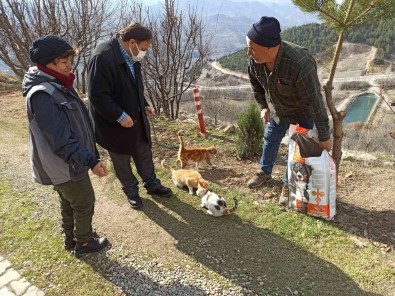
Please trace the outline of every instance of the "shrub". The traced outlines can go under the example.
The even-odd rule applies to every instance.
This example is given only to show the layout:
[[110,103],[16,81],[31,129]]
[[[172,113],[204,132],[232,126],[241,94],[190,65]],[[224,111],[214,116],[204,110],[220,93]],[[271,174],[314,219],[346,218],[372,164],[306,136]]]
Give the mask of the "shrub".
[[341,90],[361,90],[368,89],[370,86],[371,85],[367,82],[359,81],[355,81],[353,82],[349,82],[343,83],[340,87]]
[[260,110],[256,102],[249,105],[247,110],[240,114],[238,121],[237,137],[236,146],[236,152],[238,157],[243,158],[250,157],[261,153],[262,146],[263,132],[263,128],[262,121],[260,117]]
[[378,58],[374,58],[373,61],[374,64],[377,65],[384,65],[385,63],[384,64],[384,59]]
[[390,89],[395,89],[395,81],[392,79],[381,79],[377,80],[377,81],[383,89],[387,90]]
[[11,91],[20,90],[21,86],[21,81],[20,81],[13,76],[10,75],[5,73],[0,72],[0,92],[3,91]]
[[392,154],[394,154],[395,140],[393,136],[395,133],[394,126],[395,128],[395,120],[382,117],[381,119],[375,122],[371,125],[366,125],[359,122],[355,123],[351,123],[344,126],[343,131],[344,131],[343,146],[344,149],[364,151],[367,152],[382,152]]

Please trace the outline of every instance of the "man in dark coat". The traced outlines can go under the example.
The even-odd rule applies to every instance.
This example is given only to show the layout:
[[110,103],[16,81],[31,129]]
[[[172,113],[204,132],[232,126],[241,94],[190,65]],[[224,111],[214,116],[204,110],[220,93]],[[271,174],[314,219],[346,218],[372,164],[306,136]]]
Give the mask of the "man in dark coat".
[[143,181],[143,185],[149,194],[167,197],[172,195],[172,191],[168,188],[162,186],[160,180],[156,178],[152,156],[150,130],[148,118],[154,118],[154,110],[148,103],[144,96],[144,90],[141,72],[141,66],[140,62],[151,44],[152,34],[149,29],[135,22],[123,29],[112,39],[97,46],[93,52],[88,67],[88,76],[89,110],[94,124],[97,143],[107,150],[112,160],[116,176],[119,180],[132,208],[139,208],[143,205],[139,194],[138,181],[134,175],[130,163],[132,157],[137,170]]

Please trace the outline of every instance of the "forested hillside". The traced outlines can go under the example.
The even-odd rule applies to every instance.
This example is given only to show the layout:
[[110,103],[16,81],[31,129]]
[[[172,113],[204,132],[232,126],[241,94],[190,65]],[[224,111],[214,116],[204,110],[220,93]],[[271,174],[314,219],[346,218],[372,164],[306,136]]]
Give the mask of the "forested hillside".
[[[383,63],[384,59],[388,59],[395,50],[395,33],[393,20],[382,21],[380,20],[367,25],[351,28],[346,33],[346,41],[356,43],[366,43],[375,46],[378,50],[375,62],[377,64]],[[313,53],[321,52],[330,46],[336,43],[337,39],[337,34],[333,29],[323,24],[309,24],[287,29],[282,32],[283,39],[297,44],[307,48]],[[246,72],[248,61],[246,53],[246,48],[235,53],[223,57],[218,60],[222,66],[234,70]]]

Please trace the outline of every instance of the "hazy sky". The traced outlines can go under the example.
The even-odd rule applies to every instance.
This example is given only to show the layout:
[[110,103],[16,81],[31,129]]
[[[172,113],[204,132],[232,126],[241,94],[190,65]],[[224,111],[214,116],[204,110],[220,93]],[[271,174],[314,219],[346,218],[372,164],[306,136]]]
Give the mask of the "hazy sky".
[[[292,1],[290,0],[217,0],[220,1],[226,2],[227,1],[240,2],[264,2],[281,3],[289,3]],[[163,0],[143,0],[141,1],[145,4],[153,4],[163,2]],[[343,0],[339,0],[337,1],[341,1]],[[201,0],[203,1],[205,0]]]
[[237,2],[263,2],[280,3],[289,3],[292,1],[290,0],[232,0],[230,1]]
[[[217,0],[225,2],[227,1],[240,2],[264,2],[279,3],[283,3],[281,4],[287,3],[291,3],[291,0]],[[143,0],[141,1],[145,4],[152,4],[156,3],[163,2],[163,0]],[[340,4],[344,2],[344,0],[335,0],[336,3]],[[203,1],[205,0],[201,0]]]

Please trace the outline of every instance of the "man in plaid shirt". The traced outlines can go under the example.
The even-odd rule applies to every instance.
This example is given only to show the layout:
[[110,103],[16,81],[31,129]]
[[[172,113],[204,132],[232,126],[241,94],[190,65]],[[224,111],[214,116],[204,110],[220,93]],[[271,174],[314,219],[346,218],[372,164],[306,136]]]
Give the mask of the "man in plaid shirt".
[[[317,68],[315,60],[306,49],[291,43],[282,41],[280,34],[281,30],[278,20],[272,17],[262,17],[258,22],[254,24],[248,33],[246,38],[248,49],[247,53],[250,60],[248,71],[255,98],[261,107],[261,117],[265,125],[263,150],[260,162],[260,170],[247,182],[248,188],[258,188],[271,179],[271,174],[281,141],[290,125],[298,123],[301,127],[312,129],[315,125],[319,134],[319,143],[322,148],[329,151],[332,147],[332,141],[329,130],[329,121],[320,91],[321,87],[317,74]],[[279,201],[280,205],[288,205],[289,185],[285,184]]]

